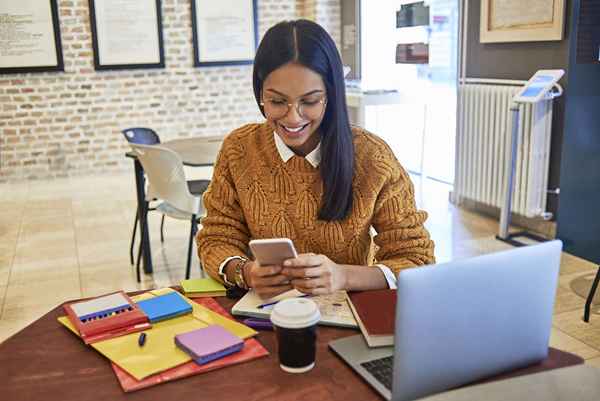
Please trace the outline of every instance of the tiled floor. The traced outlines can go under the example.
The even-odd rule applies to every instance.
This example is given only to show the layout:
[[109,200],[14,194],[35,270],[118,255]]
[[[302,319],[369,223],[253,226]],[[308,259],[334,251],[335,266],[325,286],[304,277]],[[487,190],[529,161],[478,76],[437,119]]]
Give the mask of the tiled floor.
[[[144,276],[141,285],[136,282],[134,269],[129,262],[129,244],[135,211],[135,193],[132,173],[102,177],[81,177],[39,182],[33,181],[16,184],[0,184],[0,342],[13,334],[55,306],[67,300],[96,295],[120,289],[129,290],[165,286],[178,283],[184,275],[189,222],[166,219],[166,241],[162,245],[159,236],[160,217],[156,214],[150,214],[150,230],[155,273]],[[419,206],[429,212],[428,227],[436,244],[436,255],[438,263],[509,248],[493,238],[498,226],[496,221],[457,208],[448,202],[448,186],[413,176]],[[600,294],[596,298],[591,321],[588,325],[581,320],[584,301],[597,265],[567,254],[563,256],[550,345],[583,356],[588,363],[600,366]],[[192,170],[193,178],[211,177],[208,169],[202,171]],[[199,276],[198,262],[194,252],[193,276]]]

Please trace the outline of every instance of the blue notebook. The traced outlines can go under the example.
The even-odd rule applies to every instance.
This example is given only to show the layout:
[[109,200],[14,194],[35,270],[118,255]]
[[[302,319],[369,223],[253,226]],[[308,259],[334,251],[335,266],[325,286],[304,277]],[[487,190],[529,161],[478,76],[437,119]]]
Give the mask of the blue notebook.
[[192,312],[192,306],[187,302],[176,292],[172,292],[167,294],[161,295],[150,299],[139,301],[138,305],[148,317],[151,323],[153,323],[182,315],[187,314]]

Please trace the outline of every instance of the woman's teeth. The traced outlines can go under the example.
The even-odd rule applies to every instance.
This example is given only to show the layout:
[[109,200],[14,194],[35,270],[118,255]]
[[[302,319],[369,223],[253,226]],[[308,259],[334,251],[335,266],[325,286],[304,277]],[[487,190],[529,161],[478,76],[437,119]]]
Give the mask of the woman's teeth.
[[282,125],[283,128],[290,132],[298,132],[305,128],[307,124],[299,127],[294,128],[290,127],[289,127]]

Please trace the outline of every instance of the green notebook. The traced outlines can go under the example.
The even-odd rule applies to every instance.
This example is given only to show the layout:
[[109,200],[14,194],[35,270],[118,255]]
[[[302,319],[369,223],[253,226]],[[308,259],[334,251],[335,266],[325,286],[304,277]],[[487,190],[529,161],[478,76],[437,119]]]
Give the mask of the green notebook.
[[215,280],[211,278],[206,278],[204,279],[197,279],[183,280],[181,284],[186,296],[191,298],[202,297],[226,296],[226,288],[222,284]]

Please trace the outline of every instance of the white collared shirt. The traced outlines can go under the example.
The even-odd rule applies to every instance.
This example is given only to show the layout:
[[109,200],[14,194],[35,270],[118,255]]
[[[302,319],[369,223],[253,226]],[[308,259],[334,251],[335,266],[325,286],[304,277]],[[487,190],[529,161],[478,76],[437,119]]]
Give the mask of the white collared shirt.
[[[295,154],[284,142],[279,135],[274,132],[273,133],[276,147],[281,158],[284,163],[287,163]],[[313,168],[317,168],[319,166],[321,159],[321,146],[319,142],[315,148],[309,153],[304,157]]]
[[[284,163],[287,163],[295,154],[274,131],[273,133],[276,147],[281,158]],[[308,154],[304,157],[313,168],[317,168],[319,166],[321,159],[321,145],[320,141],[315,148]],[[390,289],[396,289],[396,277],[390,268],[382,264],[378,264],[375,266],[379,267],[383,274]],[[219,267],[219,275],[224,278],[224,272],[223,270],[229,261],[235,259],[242,259],[238,256],[233,256],[226,259]]]

